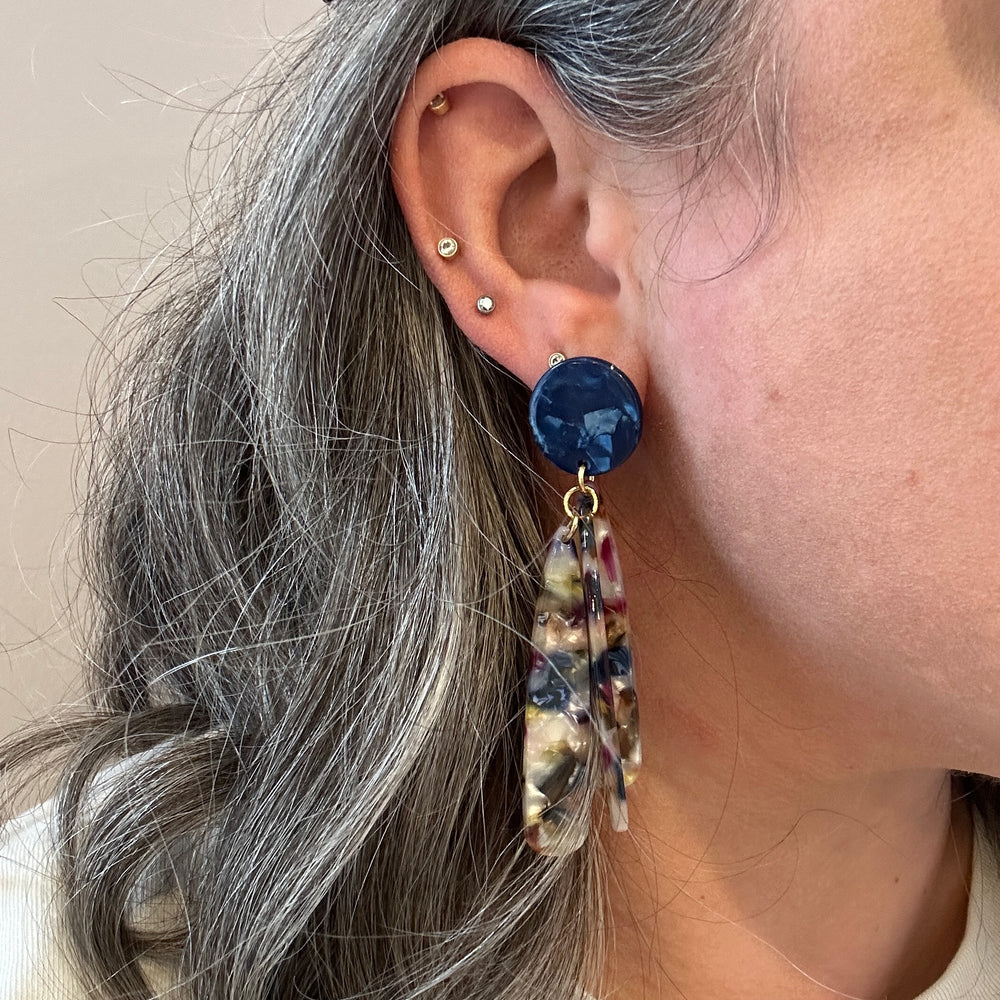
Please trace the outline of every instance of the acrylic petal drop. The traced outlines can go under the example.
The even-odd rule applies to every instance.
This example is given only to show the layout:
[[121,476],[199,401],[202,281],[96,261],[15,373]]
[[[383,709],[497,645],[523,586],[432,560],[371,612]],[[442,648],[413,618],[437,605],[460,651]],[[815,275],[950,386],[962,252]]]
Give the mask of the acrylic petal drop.
[[574,541],[562,542],[565,527],[560,527],[550,542],[543,572],[542,587],[537,600],[532,638],[533,658],[527,684],[523,761],[525,838],[530,846],[541,854],[558,856],[571,853],[583,845],[590,828],[591,795],[588,768],[592,737],[590,698],[589,644],[579,555]]
[[592,517],[581,517],[579,523],[580,556],[583,573],[583,590],[590,650],[591,706],[595,729],[600,741],[602,769],[606,776],[607,798],[613,829],[619,832],[626,830],[628,825],[625,785],[615,709],[614,687],[612,677],[612,663],[609,653],[605,614],[601,583],[602,569],[599,558]]
[[601,583],[612,682],[624,780],[627,787],[634,782],[642,760],[639,726],[638,701],[635,686],[634,665],[622,573],[615,542],[608,522],[604,517],[597,516],[592,519],[601,569]]

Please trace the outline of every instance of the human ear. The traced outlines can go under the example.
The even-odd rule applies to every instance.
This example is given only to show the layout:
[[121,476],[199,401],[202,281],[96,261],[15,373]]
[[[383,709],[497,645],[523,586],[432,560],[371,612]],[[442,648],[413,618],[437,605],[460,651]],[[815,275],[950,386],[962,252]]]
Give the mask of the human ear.
[[[530,387],[543,375],[552,354],[600,356],[626,371],[642,396],[647,378],[629,259],[636,232],[627,198],[617,185],[603,143],[579,122],[547,74],[527,51],[491,40],[474,38],[453,42],[423,61],[405,95],[391,138],[391,164],[396,193],[421,260],[460,327],[472,341]],[[450,236],[458,240],[459,254],[447,260],[438,254],[439,240]],[[436,115],[429,105],[437,94],[446,94],[449,110]],[[485,316],[476,307],[483,295],[493,298],[496,310]]]

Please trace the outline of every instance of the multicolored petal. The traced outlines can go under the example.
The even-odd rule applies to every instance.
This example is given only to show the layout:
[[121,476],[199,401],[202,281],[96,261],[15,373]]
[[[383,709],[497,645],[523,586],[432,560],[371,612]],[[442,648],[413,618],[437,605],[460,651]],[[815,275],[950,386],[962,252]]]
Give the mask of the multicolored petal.
[[593,518],[596,542],[601,569],[601,588],[604,605],[608,652],[611,663],[611,675],[624,781],[626,787],[633,783],[640,767],[642,758],[639,731],[639,718],[630,633],[622,574],[616,546],[609,522],[599,515]]
[[590,651],[591,703],[594,726],[599,739],[602,769],[607,778],[609,810],[613,829],[620,832],[628,829],[628,819],[624,778],[616,712],[614,687],[601,582],[602,566],[599,557],[593,517],[586,516],[579,519],[580,556],[583,574],[583,591]]
[[574,539],[564,543],[565,527],[560,527],[549,543],[532,635],[533,659],[527,682],[523,761],[525,837],[530,846],[543,855],[566,855],[578,849],[584,843],[590,828],[591,795],[588,769],[592,738],[590,698],[590,650],[580,558]]

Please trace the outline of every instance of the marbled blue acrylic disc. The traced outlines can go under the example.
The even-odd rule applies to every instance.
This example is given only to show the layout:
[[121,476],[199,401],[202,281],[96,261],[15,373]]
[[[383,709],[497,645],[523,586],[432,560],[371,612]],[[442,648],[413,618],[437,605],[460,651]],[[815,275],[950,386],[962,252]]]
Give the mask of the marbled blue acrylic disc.
[[586,466],[587,475],[601,475],[619,466],[631,455],[641,437],[642,421],[641,401],[633,384],[622,371],[606,361],[591,357],[574,357],[561,362],[546,372],[539,381],[531,396],[529,418],[535,440],[545,456],[563,471],[576,474],[581,464]]

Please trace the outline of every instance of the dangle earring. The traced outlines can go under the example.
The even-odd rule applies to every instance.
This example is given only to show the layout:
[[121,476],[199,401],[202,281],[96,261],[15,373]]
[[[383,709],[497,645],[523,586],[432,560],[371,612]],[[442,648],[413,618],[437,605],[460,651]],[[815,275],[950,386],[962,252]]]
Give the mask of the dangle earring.
[[539,380],[530,400],[530,422],[534,437],[543,454],[560,469],[577,477],[577,482],[564,496],[566,519],[549,542],[532,635],[532,663],[527,682],[523,759],[523,815],[526,842],[539,853],[552,856],[567,855],[582,846],[590,830],[593,791],[603,787],[615,831],[627,830],[626,787],[634,782],[641,760],[633,663],[621,570],[611,527],[602,512],[594,478],[619,466],[636,448],[642,431],[642,405],[634,385],[622,371],[606,361],[591,357],[566,358],[554,353],[547,373]]

